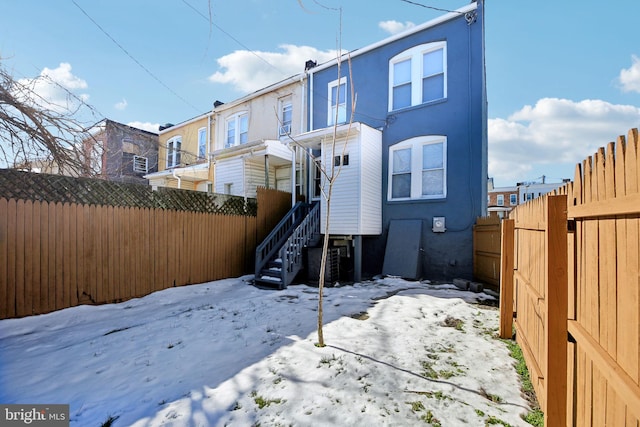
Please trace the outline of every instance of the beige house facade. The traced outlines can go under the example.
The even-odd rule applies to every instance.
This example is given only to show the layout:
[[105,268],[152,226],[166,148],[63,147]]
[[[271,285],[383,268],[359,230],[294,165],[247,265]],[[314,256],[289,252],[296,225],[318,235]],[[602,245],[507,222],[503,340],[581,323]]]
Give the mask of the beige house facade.
[[301,181],[301,168],[300,159],[294,162],[294,135],[302,132],[306,124],[304,93],[305,81],[303,75],[299,75],[270,86],[227,104],[218,105],[213,111],[215,127],[215,142],[211,158],[214,165],[214,192],[246,197],[255,197],[258,186],[273,188],[293,193],[294,181],[292,164],[297,163],[298,175],[297,181]]
[[158,158],[158,171],[144,176],[149,180],[149,184],[155,187],[166,187],[200,191],[212,191],[213,181],[213,172],[211,167],[210,156],[212,144],[213,130],[212,113],[206,113],[176,125],[168,124],[161,127],[159,135]]
[[252,198],[257,196],[257,187],[273,188],[294,193],[294,187],[299,195],[303,193],[303,171],[306,164],[306,155],[300,150],[295,150],[295,135],[303,132],[306,125],[305,74],[300,74],[228,103],[216,102],[211,111],[178,124],[162,126],[159,134],[158,171],[145,176],[153,186],[219,193]]

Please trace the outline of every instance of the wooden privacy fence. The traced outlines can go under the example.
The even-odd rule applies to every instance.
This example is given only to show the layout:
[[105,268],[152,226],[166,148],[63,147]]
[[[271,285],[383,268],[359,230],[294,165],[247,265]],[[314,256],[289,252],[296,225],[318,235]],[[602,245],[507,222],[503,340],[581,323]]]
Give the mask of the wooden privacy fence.
[[473,271],[474,279],[484,283],[494,290],[498,291],[500,276],[501,236],[501,219],[497,215],[477,218],[476,223],[473,228]]
[[500,335],[506,339],[512,336],[512,320],[517,330],[516,339],[522,348],[541,407],[545,413],[545,426],[637,426],[640,421],[640,257],[639,252],[640,230],[640,165],[637,129],[631,129],[626,140],[623,136],[577,166],[574,180],[554,193],[517,207],[503,223],[502,244],[501,316]]
[[225,215],[157,209],[46,202],[0,198],[0,319],[45,313],[82,304],[96,304],[122,301],[171,287],[205,282],[240,275],[252,271],[255,248],[291,206],[291,194],[272,190],[258,189],[258,216]]

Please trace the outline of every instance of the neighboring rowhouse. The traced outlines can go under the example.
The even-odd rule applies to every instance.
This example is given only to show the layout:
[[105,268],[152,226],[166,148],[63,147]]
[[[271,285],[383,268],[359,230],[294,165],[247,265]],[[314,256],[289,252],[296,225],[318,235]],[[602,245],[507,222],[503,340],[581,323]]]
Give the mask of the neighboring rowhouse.
[[[472,276],[472,227],[477,217],[486,213],[487,175],[487,112],[484,51],[483,1],[476,1],[458,10],[356,51],[342,57],[339,72],[337,59],[308,70],[309,132],[294,137],[326,165],[342,166],[342,171],[334,187],[331,207],[330,234],[334,245],[348,249],[341,253],[353,260],[355,278],[382,273],[409,277],[447,278]],[[309,200],[323,200],[319,189],[327,185],[322,174],[311,171],[307,195]],[[331,152],[335,124],[338,141],[335,152]],[[352,124],[349,124],[355,95],[357,101]]]
[[488,178],[488,192],[487,196],[488,212],[489,215],[496,215],[501,218],[504,218],[514,207],[518,205],[518,186],[508,187],[493,187],[493,178]]
[[34,159],[17,168],[36,172],[73,176],[91,176],[117,182],[147,184],[144,174],[158,170],[158,134],[143,130],[105,118],[92,127],[91,136],[83,141],[81,149],[69,152],[69,156],[78,158],[82,170],[72,167],[60,166],[51,159]]
[[147,184],[144,175],[157,170],[158,164],[158,134],[143,130],[107,119],[106,119],[97,126],[100,130],[94,134],[93,139],[84,141],[85,150],[91,151],[92,155],[88,156],[94,164],[98,166],[99,174],[102,178],[112,181],[130,183]]
[[[256,197],[256,187],[273,188],[294,193],[292,175],[293,152],[289,147],[289,134],[301,132],[305,126],[305,106],[303,102],[304,75],[300,74],[287,79],[234,101],[224,104],[217,103],[213,111],[215,126],[215,145],[211,154],[211,160],[214,165],[214,192],[247,197]],[[297,163],[298,175],[300,174],[299,160]],[[303,192],[299,184],[297,192]]]
[[210,148],[212,144],[213,125],[212,118],[212,113],[209,112],[175,125],[169,124],[160,127],[158,156],[159,162],[157,172],[147,174],[145,178],[149,179],[149,184],[155,187],[164,187],[211,192],[213,184],[213,173],[209,159]]

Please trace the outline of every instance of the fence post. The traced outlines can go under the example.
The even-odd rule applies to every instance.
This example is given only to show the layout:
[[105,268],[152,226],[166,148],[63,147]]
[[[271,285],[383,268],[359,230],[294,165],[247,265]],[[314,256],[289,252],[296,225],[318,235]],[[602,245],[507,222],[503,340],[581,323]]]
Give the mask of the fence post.
[[567,341],[568,337],[567,326],[568,302],[567,227],[567,202],[566,195],[560,196],[548,196],[546,246],[547,276],[545,294],[547,301],[544,323],[546,327],[545,335],[546,361],[547,370],[544,374],[546,382],[546,408],[544,416],[544,425],[548,427],[566,426],[567,412]]
[[502,220],[501,247],[500,299],[500,337],[504,339],[511,339],[513,335],[513,291],[514,245],[514,237],[515,221],[511,219]]

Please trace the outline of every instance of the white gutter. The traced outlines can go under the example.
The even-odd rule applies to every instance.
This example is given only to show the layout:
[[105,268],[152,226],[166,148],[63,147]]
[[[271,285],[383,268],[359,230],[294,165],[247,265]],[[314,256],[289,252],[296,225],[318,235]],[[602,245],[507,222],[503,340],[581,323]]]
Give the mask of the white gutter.
[[[214,179],[215,177],[215,173],[211,174],[211,169],[213,166],[211,156],[211,131],[212,113],[209,113],[207,117],[207,143],[206,156],[209,166],[209,175],[207,178],[212,175]],[[215,184],[216,183],[212,183],[212,188]]]
[[308,129],[311,130],[313,129],[313,113],[314,109],[313,108],[314,98],[313,93],[314,95],[314,81],[313,76],[314,76],[313,72],[311,72],[308,77],[309,81],[309,87],[310,85],[309,91],[310,95],[309,96],[309,103],[310,107],[309,114],[309,124]]
[[281,88],[297,82],[299,80],[299,76],[303,76],[305,73],[301,73],[291,76],[281,81],[244,96],[244,97],[233,100],[228,103],[224,103],[218,107],[214,108],[214,112],[221,112],[238,105],[251,100],[264,94],[269,93]]
[[205,117],[211,116],[212,112],[208,112],[202,114],[198,116],[187,120],[173,125],[161,131],[159,131],[158,135],[162,135],[169,132],[176,130],[176,128],[187,125],[200,120]]
[[175,174],[175,170],[174,168],[172,175],[176,180],[177,178],[178,184],[178,189],[181,189],[181,178]]

